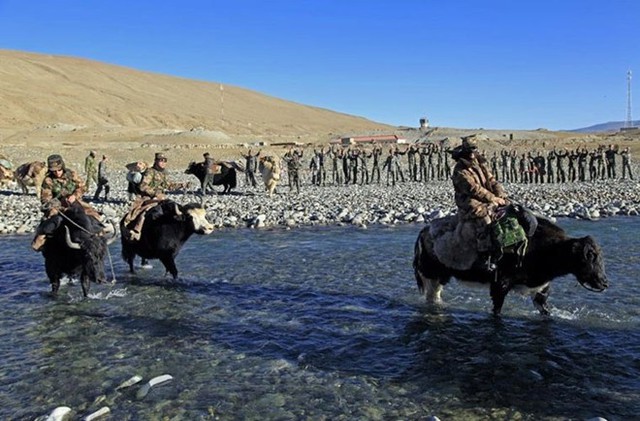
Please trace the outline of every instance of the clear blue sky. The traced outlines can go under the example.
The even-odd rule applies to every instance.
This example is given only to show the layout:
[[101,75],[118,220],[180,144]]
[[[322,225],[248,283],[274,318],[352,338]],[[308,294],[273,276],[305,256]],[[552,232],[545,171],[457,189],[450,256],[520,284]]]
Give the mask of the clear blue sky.
[[81,57],[148,71],[239,86],[284,99],[343,112],[394,125],[417,126],[419,118],[426,116],[432,125],[463,128],[528,129],[572,129],[609,121],[626,120],[627,89],[626,73],[630,68],[637,76],[633,83],[634,119],[640,118],[640,1],[636,0],[476,0],[247,0],[177,1],[117,0],[58,0],[54,1],[0,0],[0,48]]

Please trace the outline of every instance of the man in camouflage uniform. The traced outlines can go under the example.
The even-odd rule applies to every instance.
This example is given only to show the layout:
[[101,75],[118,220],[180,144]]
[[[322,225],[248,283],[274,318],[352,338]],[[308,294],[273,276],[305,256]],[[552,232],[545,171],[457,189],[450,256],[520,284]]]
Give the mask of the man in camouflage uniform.
[[89,154],[85,159],[85,163],[84,168],[86,176],[86,186],[87,190],[91,188],[91,184],[92,182],[97,185],[98,181],[97,175],[96,156],[96,152],[92,150]]
[[299,172],[302,164],[301,161],[304,151],[293,150],[293,148],[283,155],[283,159],[287,164],[287,168],[289,187],[290,191],[295,187],[298,194],[300,191],[300,179]]
[[94,201],[100,200],[98,199],[104,187],[104,201],[107,201],[110,190],[107,169],[107,163],[108,159],[106,155],[103,155],[101,160],[98,166],[98,183],[96,191],[94,195]]
[[629,177],[633,181],[633,177],[630,164],[631,154],[629,148],[630,147],[625,147],[620,154],[622,159],[622,179],[626,179],[626,174],[628,171]]
[[618,154],[618,147],[610,144],[608,148],[605,152],[605,159],[607,175],[607,178],[612,179],[616,179],[616,170],[615,155]]
[[204,160],[203,164],[205,169],[205,175],[202,184],[202,194],[205,195],[208,188],[213,189],[215,176],[214,167],[215,162],[213,156],[212,158],[209,152],[205,152],[203,155]]
[[477,153],[477,141],[480,136],[473,135],[462,138],[462,144],[452,150],[452,157],[456,162],[452,177],[455,193],[455,200],[458,210],[458,224],[469,223],[475,225],[477,245],[478,258],[474,264],[476,268],[489,272],[493,271],[495,267],[491,260],[492,245],[489,226],[493,220],[496,208],[507,204],[506,192],[490,171],[485,158]]
[[82,227],[88,230],[91,226],[91,222],[88,217],[92,217],[99,221],[102,219],[100,214],[90,206],[82,201],[82,196],[85,190],[85,186],[79,175],[74,171],[66,167],[64,161],[60,155],[56,154],[49,156],[47,160],[48,171],[42,183],[40,199],[44,215],[41,223],[36,229],[36,235],[32,243],[32,248],[36,251],[40,251],[46,240],[46,237],[41,228],[46,221],[64,211],[72,207],[80,207],[87,217],[79,221]]
[[129,239],[135,241],[140,239],[142,229],[145,219],[146,213],[160,202],[165,199],[165,192],[169,185],[167,180],[166,169],[167,157],[162,153],[156,153],[153,166],[149,167],[144,173],[139,188],[140,196],[133,202],[132,207],[125,217],[124,224],[128,227],[134,220],[135,223],[129,231],[121,233]]
[[246,155],[241,153],[241,155],[245,160],[245,181],[248,187],[250,185],[254,188],[258,185],[255,177],[255,174],[258,168],[258,159],[261,151],[256,152],[258,153],[252,154],[252,149],[249,149]]

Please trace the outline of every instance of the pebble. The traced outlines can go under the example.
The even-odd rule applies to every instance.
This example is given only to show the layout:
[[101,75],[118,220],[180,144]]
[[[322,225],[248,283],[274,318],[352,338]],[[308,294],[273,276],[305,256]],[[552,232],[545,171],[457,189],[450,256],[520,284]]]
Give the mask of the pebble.
[[155,377],[150,380],[139,389],[136,395],[137,399],[142,399],[148,394],[152,387],[163,383],[171,380],[174,378],[170,375],[166,374],[159,376]]
[[[261,185],[255,188],[240,185],[229,195],[208,194],[203,198],[196,187],[186,191],[170,192],[167,197],[181,204],[202,202],[215,228],[287,228],[322,225],[350,225],[362,227],[378,224],[388,225],[414,223],[420,224],[454,213],[456,209],[453,196],[453,188],[450,181],[436,181],[427,183],[409,182],[388,186],[384,184],[327,186],[303,185],[300,193],[290,192],[286,182],[277,187],[277,194],[268,198]],[[640,212],[640,183],[629,180],[606,181],[559,184],[504,184],[510,199],[552,219],[563,217],[591,220],[615,216],[637,216]],[[14,185],[7,194],[0,195],[0,234],[32,234],[41,219],[40,205],[34,194],[22,195]],[[130,204],[126,191],[126,171],[115,171],[110,176],[112,192],[109,202],[93,202],[89,194],[84,199],[116,223],[128,211]],[[195,182],[195,177],[174,170],[169,172],[169,180],[177,182]]]

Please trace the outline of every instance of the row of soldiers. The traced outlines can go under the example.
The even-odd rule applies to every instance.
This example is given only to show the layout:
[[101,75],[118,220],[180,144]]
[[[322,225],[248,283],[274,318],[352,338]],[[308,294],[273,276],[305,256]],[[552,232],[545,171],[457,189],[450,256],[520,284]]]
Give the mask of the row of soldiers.
[[516,150],[508,151],[504,150],[500,152],[500,157],[495,151],[489,159],[491,170],[501,182],[524,183],[559,183],[592,181],[618,178],[616,155],[621,155],[621,179],[633,178],[631,167],[631,154],[628,147],[620,150],[619,146],[611,144],[607,147],[599,146],[590,151],[584,147],[573,150],[566,148],[559,150],[555,148],[545,153],[533,151],[518,154]]
[[[315,148],[310,152],[305,152],[309,157],[308,167],[303,165],[304,150],[291,148],[283,157],[289,176],[289,188],[299,190],[301,170],[307,169],[310,175],[309,181],[312,185],[325,186],[328,182],[334,185],[381,183],[381,173],[386,175],[386,185],[394,185],[398,182],[412,181],[419,182],[439,181],[450,179],[451,173],[450,148],[444,144],[429,143],[421,145],[411,145],[403,149],[396,145],[390,148],[385,156],[382,147],[376,145],[370,150],[358,147],[345,148],[333,146],[326,148]],[[617,145],[609,145],[607,149],[601,145],[590,151],[584,147],[573,150],[555,148],[547,152],[539,152],[533,151],[520,153],[516,150],[495,152],[488,159],[492,171],[500,181],[515,183],[559,183],[618,179],[616,155],[621,155],[621,179],[633,178],[631,167],[631,154],[628,147],[621,150]]]
[[[398,182],[412,181],[423,182],[448,179],[451,175],[451,166],[447,147],[435,144],[413,145],[402,149],[398,145],[389,148],[386,154],[381,146],[375,146],[370,150],[357,147],[351,147],[345,148],[333,146],[326,148],[314,148],[309,155],[309,163],[307,168],[310,174],[310,184],[324,186],[328,183],[335,185],[381,183],[381,174],[385,173],[385,181],[387,185],[394,185]],[[299,189],[300,181],[300,171],[304,169],[302,162],[305,150],[290,148],[285,154],[283,158],[286,164],[289,177],[289,187]],[[406,168],[401,164],[402,156],[407,156],[407,164]]]
[[[398,182],[414,181],[418,182],[441,181],[449,179],[451,175],[450,148],[445,144],[428,143],[419,145],[411,145],[403,149],[397,145],[390,147],[385,155],[382,147],[376,145],[370,150],[358,147],[341,147],[315,148],[310,152],[306,152],[310,159],[307,168],[310,175],[309,182],[313,185],[324,186],[328,183],[335,185],[381,183],[383,173],[387,185],[394,185]],[[500,181],[515,183],[559,183],[604,180],[618,178],[616,155],[621,157],[621,179],[633,178],[630,162],[631,156],[628,146],[621,150],[616,144],[607,147],[599,146],[590,151],[584,147],[573,150],[555,148],[547,152],[532,151],[520,153],[516,150],[495,152],[488,159],[492,171]],[[97,165],[95,151],[91,151],[85,160],[86,188],[90,189],[92,182],[97,185],[93,200],[99,200],[102,190],[106,201],[110,191],[107,169],[108,158],[105,154]],[[282,156],[287,168],[289,188],[299,191],[301,183],[301,172],[305,167],[302,162],[306,153],[303,149],[291,148]],[[255,175],[260,151],[254,153],[250,150],[241,156],[245,159],[246,185],[257,186]],[[205,162],[212,159],[205,154]],[[402,160],[406,156],[406,165]]]

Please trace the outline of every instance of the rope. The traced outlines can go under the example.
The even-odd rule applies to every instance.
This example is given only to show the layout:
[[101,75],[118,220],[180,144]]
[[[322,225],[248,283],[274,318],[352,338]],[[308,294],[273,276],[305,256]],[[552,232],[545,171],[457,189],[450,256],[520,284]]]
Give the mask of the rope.
[[[72,220],[62,212],[59,212],[59,216],[60,215],[65,219],[76,227],[83,231],[91,236],[96,236],[97,234],[89,231]],[[112,275],[112,282],[111,280],[112,285],[116,283],[115,271],[114,268],[111,255],[110,252],[109,248],[107,245],[106,249],[109,262]]]

